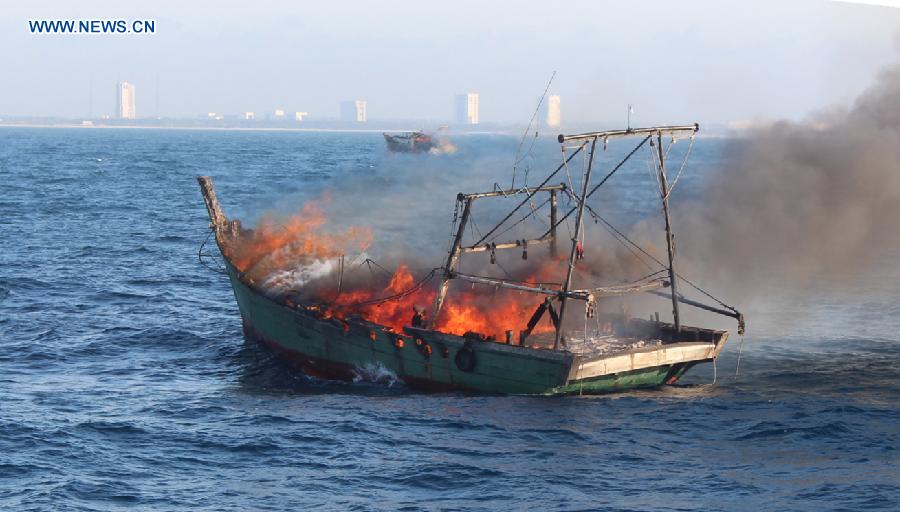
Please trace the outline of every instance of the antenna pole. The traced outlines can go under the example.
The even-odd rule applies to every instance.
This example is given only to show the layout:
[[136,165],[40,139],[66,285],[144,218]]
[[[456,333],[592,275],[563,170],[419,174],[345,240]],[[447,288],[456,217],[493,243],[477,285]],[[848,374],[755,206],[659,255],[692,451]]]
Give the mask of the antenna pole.
[[667,175],[665,165],[665,157],[662,145],[662,134],[658,131],[656,140],[659,163],[660,190],[665,222],[667,247],[669,267],[668,267],[675,329],[676,333],[680,332],[681,328],[676,278],[674,236],[671,227],[670,216],[668,206],[668,192]]
[[568,265],[566,277],[563,288],[563,292],[560,297],[560,302],[559,321],[556,326],[556,332],[554,344],[554,350],[558,349],[559,345],[562,340],[562,329],[566,306],[566,302],[567,296],[570,291],[571,284],[577,253],[579,239],[582,229],[582,221],[592,173],[592,169],[597,138],[594,138],[591,145],[588,167],[584,179],[581,196],[578,203],[578,207],[574,233]]
[[550,251],[551,257],[555,258],[558,254],[557,245],[557,233],[556,226],[558,222],[558,215],[557,206],[558,202],[556,190],[550,190],[550,221],[551,225],[550,232]]

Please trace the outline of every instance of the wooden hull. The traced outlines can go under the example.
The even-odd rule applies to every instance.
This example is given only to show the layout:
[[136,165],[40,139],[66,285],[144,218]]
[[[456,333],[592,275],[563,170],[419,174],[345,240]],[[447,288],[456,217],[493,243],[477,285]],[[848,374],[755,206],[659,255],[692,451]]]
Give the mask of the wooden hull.
[[389,150],[395,152],[420,153],[429,151],[434,147],[434,143],[430,138],[426,139],[416,139],[408,137],[403,137],[387,134],[383,134]]
[[678,343],[601,358],[583,358],[569,352],[537,349],[492,342],[470,341],[458,336],[408,327],[403,334],[394,333],[381,326],[361,320],[320,319],[307,309],[288,306],[269,298],[240,279],[238,271],[226,260],[226,266],[242,318],[246,337],[269,346],[305,373],[327,379],[351,380],[389,373],[413,388],[438,391],[455,390],[508,394],[592,394],[658,386],[675,381],[688,368],[697,362],[715,357],[724,343],[724,336],[713,342]]

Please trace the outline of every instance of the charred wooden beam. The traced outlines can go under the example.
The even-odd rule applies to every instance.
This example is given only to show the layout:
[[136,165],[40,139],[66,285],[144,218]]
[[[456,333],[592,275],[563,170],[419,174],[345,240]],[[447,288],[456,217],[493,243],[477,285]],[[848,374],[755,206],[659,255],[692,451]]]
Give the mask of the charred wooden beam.
[[473,198],[465,199],[463,211],[460,219],[458,229],[452,246],[449,252],[447,261],[445,264],[441,283],[433,305],[433,314],[431,318],[431,326],[434,327],[446,296],[449,286],[449,281],[452,277],[461,254],[460,245],[470,216]]
[[[734,310],[728,310],[708,305],[704,303],[687,298],[679,294],[676,299],[681,303],[694,307],[736,319],[738,322],[738,334],[743,335],[745,331],[745,322],[744,315],[738,311]],[[671,296],[667,293],[656,291],[649,291],[647,292],[667,299]]]
[[677,288],[675,262],[675,253],[674,236],[671,224],[668,202],[669,193],[665,163],[665,153],[662,146],[662,134],[657,132],[657,148],[659,168],[660,190],[661,199],[664,216],[668,259],[668,270],[670,281],[674,323],[676,332],[680,332],[681,328],[680,316],[677,298],[678,293]]
[[658,134],[695,133],[699,131],[699,123],[691,125],[662,126],[643,128],[636,128],[582,133],[570,135],[560,134],[558,137],[558,143],[589,139],[607,139],[639,135]]
[[217,199],[213,186],[211,177],[207,176],[196,176],[213,228],[217,229],[225,226],[227,222],[227,218],[223,212]]
[[526,329],[520,332],[519,339],[519,344],[524,346],[526,339],[530,336],[545,312],[549,312],[554,328],[558,328],[559,319],[552,305],[550,297],[548,297],[540,304],[533,314],[526,326]]
[[533,330],[537,325],[550,304],[550,300],[548,297],[540,304],[531,317],[528,322],[525,329],[520,334],[520,345],[523,345],[525,340],[530,336]]

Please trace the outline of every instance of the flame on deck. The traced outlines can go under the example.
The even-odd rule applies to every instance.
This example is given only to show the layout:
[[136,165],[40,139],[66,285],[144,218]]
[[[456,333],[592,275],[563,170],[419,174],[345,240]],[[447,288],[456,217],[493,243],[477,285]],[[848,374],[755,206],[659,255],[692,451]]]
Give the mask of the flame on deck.
[[265,278],[275,271],[295,267],[298,262],[317,260],[325,260],[336,257],[351,249],[362,250],[372,243],[372,234],[368,229],[352,227],[340,233],[325,233],[322,229],[326,222],[325,215],[317,201],[311,201],[305,205],[300,213],[280,222],[270,217],[262,218],[255,229],[245,232],[227,246],[227,256],[238,269],[249,274],[254,279]]
[[[512,330],[517,338],[519,331],[524,328],[542,299],[530,294],[480,286],[461,290],[452,290],[446,299],[434,328],[442,332],[459,335],[473,332],[503,340],[507,330]],[[389,327],[398,332],[402,332],[402,328],[409,325],[414,312],[413,307],[419,307],[429,315],[437,292],[434,287],[423,288],[411,294],[375,305],[358,305],[359,303],[401,293],[412,288],[416,282],[408,267],[401,263],[393,274],[388,285],[383,289],[359,289],[343,293],[334,303],[333,309],[336,315],[358,314],[370,321]],[[533,333],[552,332],[553,328],[548,319],[537,325]]]
[[[294,284],[306,285],[304,290],[297,290],[312,301],[329,305],[322,315],[342,318],[354,314],[398,332],[410,324],[416,306],[430,317],[436,293],[437,278],[409,294],[402,294],[414,288],[418,282],[407,264],[399,264],[386,285],[362,285],[358,283],[337,293],[337,265],[333,262],[343,254],[362,251],[372,243],[372,235],[368,229],[353,227],[337,233],[325,232],[326,218],[318,202],[309,202],[297,215],[280,222],[270,217],[263,218],[254,230],[246,230],[224,246],[226,256],[253,284],[271,287],[289,288],[290,276],[295,274]],[[480,285],[473,287],[453,287],[447,297],[434,328],[442,332],[459,335],[472,332],[503,341],[507,330],[513,331],[515,338],[524,328],[543,298],[528,293],[506,290]],[[552,281],[552,265],[542,265],[528,281]],[[553,332],[553,327],[547,316],[534,328],[533,333]],[[403,293],[395,299],[373,304],[369,302]],[[324,268],[329,274],[321,279],[310,279],[310,275],[321,277]]]

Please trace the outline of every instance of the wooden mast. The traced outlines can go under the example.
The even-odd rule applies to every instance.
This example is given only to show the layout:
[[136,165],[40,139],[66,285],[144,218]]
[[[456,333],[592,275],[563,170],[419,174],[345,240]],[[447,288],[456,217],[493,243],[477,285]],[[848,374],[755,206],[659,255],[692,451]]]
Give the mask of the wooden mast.
[[578,250],[578,242],[582,226],[583,215],[591,178],[597,137],[592,140],[588,166],[584,179],[581,196],[579,200],[574,233],[568,264],[567,273],[560,299],[559,321],[556,327],[556,331],[554,343],[554,350],[558,349],[562,336],[562,331],[566,306],[566,302],[567,296],[570,290],[573,272]]
[[433,305],[433,312],[429,323],[432,329],[436,322],[443,303],[446,297],[449,286],[449,282],[452,278],[461,253],[461,244],[462,240],[470,214],[472,203],[475,198],[471,196],[467,197],[460,193],[456,198],[460,201],[465,201],[463,211],[459,221],[459,225],[445,265],[441,283]]
[[665,157],[662,145],[662,133],[657,131],[657,150],[659,161],[659,173],[661,198],[665,221],[667,248],[669,265],[668,269],[670,284],[674,323],[676,332],[680,332],[681,328],[675,266],[675,257],[674,236],[671,227],[670,216],[668,206],[668,194],[669,194],[665,164]]

